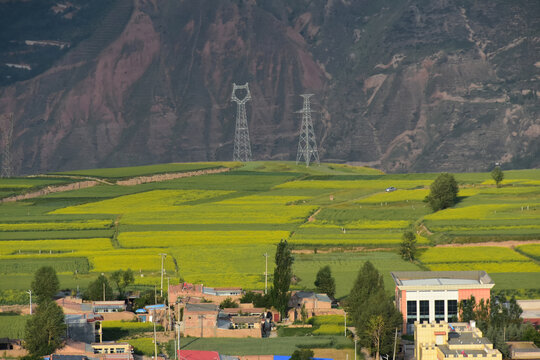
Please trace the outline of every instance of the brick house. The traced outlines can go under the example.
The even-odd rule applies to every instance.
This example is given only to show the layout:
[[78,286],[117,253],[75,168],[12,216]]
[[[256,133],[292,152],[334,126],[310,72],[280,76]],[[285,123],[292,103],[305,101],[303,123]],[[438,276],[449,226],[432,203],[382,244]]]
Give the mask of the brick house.
[[344,311],[341,309],[332,309],[332,300],[325,294],[320,294],[312,292],[301,291],[293,292],[288,304],[290,308],[288,315],[289,319],[292,321],[300,320],[303,306],[307,313],[308,318],[315,316],[326,315],[343,315]]
[[224,300],[229,297],[233,300],[238,300],[243,296],[244,292],[242,288],[236,287],[206,287],[202,284],[185,283],[175,285],[170,285],[168,289],[168,296],[169,304],[175,304],[179,298],[198,298],[207,300],[217,304],[221,303]]

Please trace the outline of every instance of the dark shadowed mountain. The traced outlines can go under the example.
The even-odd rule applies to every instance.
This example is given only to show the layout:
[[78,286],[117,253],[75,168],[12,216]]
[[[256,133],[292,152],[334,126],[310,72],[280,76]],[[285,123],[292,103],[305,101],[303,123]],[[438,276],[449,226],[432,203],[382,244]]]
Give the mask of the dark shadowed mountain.
[[0,113],[14,112],[15,124],[12,152],[17,173],[181,161],[231,160],[236,106],[230,100],[232,84],[249,81],[253,99],[247,106],[254,159],[295,159],[300,119],[294,112],[303,106],[299,93],[314,93],[314,124],[322,160],[368,164],[391,172],[487,170],[499,161],[507,168],[540,166],[540,2],[536,0],[380,0],[239,0],[235,1],[125,0],[0,0]]

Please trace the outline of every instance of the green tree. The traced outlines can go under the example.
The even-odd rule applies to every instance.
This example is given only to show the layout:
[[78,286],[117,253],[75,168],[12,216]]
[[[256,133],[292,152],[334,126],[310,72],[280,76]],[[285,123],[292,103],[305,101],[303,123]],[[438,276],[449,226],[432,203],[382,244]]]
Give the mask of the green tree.
[[219,306],[221,309],[228,308],[237,308],[239,307],[238,303],[233,300],[232,298],[228,297],[226,299],[221,302]]
[[48,300],[52,299],[56,294],[59,290],[59,281],[54,268],[49,266],[45,266],[37,270],[35,274],[34,279],[31,284],[31,288],[32,292],[35,297],[37,303],[41,303]]
[[[375,267],[368,260],[360,270],[354,285],[347,299],[346,304],[347,311],[353,323],[357,329],[364,329],[372,317],[382,316],[384,326],[381,331],[379,339],[379,347],[380,353],[389,353],[393,350],[394,336],[395,329],[400,327],[402,323],[402,317],[385,291],[383,279]],[[359,345],[376,350],[373,346],[373,338],[365,332],[359,331],[358,336]]]
[[273,286],[271,290],[273,304],[280,313],[283,318],[287,312],[289,297],[289,292],[292,276],[292,269],[293,259],[287,240],[281,240],[277,247],[275,258],[276,267],[274,271]]
[[[164,304],[165,294],[164,292],[164,297],[161,297],[158,292],[155,291],[157,290],[145,290],[138,299],[135,299],[134,304],[135,309],[143,308],[148,305],[160,304]],[[202,303],[203,301],[204,303],[204,297],[203,299]]]
[[270,294],[264,295],[260,293],[255,293],[251,291],[247,291],[240,299],[240,303],[252,303],[254,307],[265,308],[270,308],[272,305],[272,300]]
[[117,270],[111,274],[111,280],[117,288],[120,298],[123,298],[125,295],[126,288],[130,285],[134,283],[134,278],[133,271],[129,268],[126,270]]
[[416,235],[411,231],[405,231],[403,234],[399,252],[402,258],[407,261],[414,261],[416,257],[417,252],[416,243]]
[[500,186],[500,184],[504,178],[504,174],[500,167],[498,166],[496,166],[491,172],[491,176],[496,183],[496,187],[499,188]]
[[336,287],[335,283],[335,279],[332,277],[330,265],[329,267],[328,265],[321,268],[318,272],[314,284],[316,287],[318,292],[327,294],[329,297],[334,298]]
[[347,312],[355,323],[359,320],[363,305],[364,305],[367,299],[379,291],[379,289],[384,289],[383,279],[376,269],[370,261],[366,261],[360,270],[354,285],[347,299],[346,304]]
[[446,173],[442,173],[433,182],[430,187],[430,193],[427,197],[428,202],[433,211],[438,211],[452,206],[457,202],[458,187],[457,183],[453,175]]
[[107,300],[113,300],[114,298],[113,290],[112,289],[107,278],[101,273],[96,280],[90,283],[85,294],[85,298],[96,301]]
[[380,349],[380,345],[382,337],[385,331],[385,320],[382,315],[372,315],[369,319],[366,325],[365,331],[366,335],[371,341],[372,345],[371,350],[376,349],[376,354],[375,359],[379,359]]
[[32,356],[41,356],[53,353],[54,351],[62,346],[66,328],[63,311],[55,302],[50,299],[46,299],[39,304],[34,315],[30,318],[26,324],[25,333],[25,347]]
[[308,349],[300,349],[294,351],[290,359],[291,360],[309,360],[314,357],[314,353],[312,350]]
[[464,322],[468,322],[471,320],[475,320],[476,318],[475,312],[476,304],[476,300],[474,296],[471,296],[469,299],[460,301],[459,305],[460,321]]

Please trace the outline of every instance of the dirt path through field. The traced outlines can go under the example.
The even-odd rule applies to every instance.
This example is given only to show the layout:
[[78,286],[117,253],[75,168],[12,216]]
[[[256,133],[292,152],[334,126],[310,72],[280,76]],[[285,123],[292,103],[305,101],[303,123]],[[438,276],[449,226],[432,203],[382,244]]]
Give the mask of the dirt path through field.
[[515,248],[516,246],[530,244],[540,244],[540,240],[522,240],[520,241],[513,241],[491,242],[470,243],[462,244],[448,244],[438,245],[435,247],[450,247],[454,248],[459,247],[498,247]]
[[216,169],[211,169],[177,173],[169,173],[146,176],[139,176],[124,180],[120,180],[115,183],[112,183],[102,179],[92,177],[48,175],[37,175],[31,177],[45,177],[60,178],[81,179],[85,179],[86,181],[77,182],[69,184],[54,186],[48,186],[39,190],[34,191],[1,199],[0,203],[13,202],[34,198],[54,193],[63,192],[86,188],[95,186],[101,183],[112,186],[116,185],[125,186],[132,186],[152,182],[158,182],[181,178],[191,177],[212,174],[221,173],[230,171],[230,168],[218,168]]

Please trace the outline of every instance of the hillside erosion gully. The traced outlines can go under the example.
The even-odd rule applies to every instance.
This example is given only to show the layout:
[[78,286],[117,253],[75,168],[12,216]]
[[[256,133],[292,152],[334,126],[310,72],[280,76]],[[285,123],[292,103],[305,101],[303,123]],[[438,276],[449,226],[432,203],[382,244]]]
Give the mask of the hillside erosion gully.
[[76,179],[87,179],[89,180],[64,185],[54,186],[48,186],[39,190],[34,191],[1,199],[0,203],[12,202],[34,198],[54,193],[76,190],[95,186],[101,183],[103,184],[125,186],[131,186],[153,182],[159,182],[182,178],[221,173],[230,171],[230,168],[217,168],[215,169],[209,169],[178,173],[169,173],[134,177],[129,179],[116,181],[116,183],[111,183],[99,178],[68,176],[44,175],[39,177],[58,177]]

